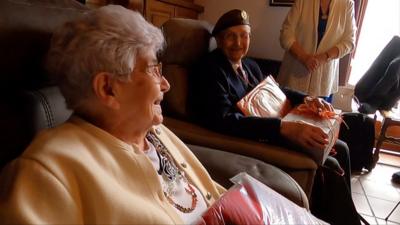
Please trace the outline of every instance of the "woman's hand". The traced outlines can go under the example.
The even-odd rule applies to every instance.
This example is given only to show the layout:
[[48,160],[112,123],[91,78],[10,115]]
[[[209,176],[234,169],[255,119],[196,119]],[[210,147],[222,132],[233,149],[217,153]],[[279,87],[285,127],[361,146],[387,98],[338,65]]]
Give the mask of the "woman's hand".
[[328,62],[329,59],[327,53],[320,53],[322,54],[318,54],[314,56],[317,60],[319,63],[319,65],[322,65]]
[[324,100],[324,99],[316,97],[310,96],[308,96],[304,98],[304,100],[305,104],[311,109],[316,112],[320,112],[324,110],[327,111],[333,112],[334,110],[333,106],[329,103]]
[[292,142],[304,148],[311,149],[320,150],[324,150],[329,142],[327,134],[320,128],[311,124],[306,123],[302,121],[298,121],[294,122],[290,121],[281,121],[281,126],[280,130],[281,134]]
[[320,63],[318,59],[313,55],[307,55],[303,61],[304,66],[307,68],[309,72],[312,72],[316,70],[320,65]]
[[316,71],[315,70],[319,67],[324,64],[328,62],[328,58],[326,53],[322,53],[324,54],[310,55],[308,55],[305,59],[303,63],[310,72]]

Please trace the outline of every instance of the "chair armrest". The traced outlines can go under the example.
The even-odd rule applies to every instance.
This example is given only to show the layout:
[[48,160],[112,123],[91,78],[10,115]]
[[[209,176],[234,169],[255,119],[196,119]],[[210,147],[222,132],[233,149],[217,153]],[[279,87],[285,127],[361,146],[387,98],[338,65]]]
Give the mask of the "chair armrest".
[[202,127],[193,123],[168,117],[164,117],[164,125],[166,126],[172,131],[183,141],[187,144],[197,145],[225,151],[251,157],[276,166],[288,173],[303,189],[307,196],[310,197],[311,195],[314,179],[317,167],[315,161],[305,154],[280,147],[245,139],[222,134]]
[[272,164],[281,168],[284,168],[296,170],[300,169],[313,170],[317,170],[317,163],[308,156],[306,154],[294,151],[281,147],[258,142],[242,138],[235,137],[215,132],[192,123],[168,117],[164,117],[164,125],[174,132],[178,137],[188,144],[198,145],[222,150],[256,158],[267,163]]
[[[305,208],[309,209],[309,206],[306,194],[293,178],[278,168],[256,159],[232,153],[189,144],[188,146],[200,161],[210,174],[213,179],[218,183],[228,189],[232,184],[229,179],[237,174],[241,172],[245,172],[260,181],[298,205]],[[223,163],[221,163],[221,159],[223,159]]]

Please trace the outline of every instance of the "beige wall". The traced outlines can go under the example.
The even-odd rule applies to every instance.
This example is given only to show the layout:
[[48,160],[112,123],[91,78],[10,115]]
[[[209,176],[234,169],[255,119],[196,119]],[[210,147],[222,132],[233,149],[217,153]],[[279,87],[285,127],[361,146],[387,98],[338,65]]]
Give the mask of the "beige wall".
[[249,54],[251,56],[268,59],[282,60],[283,52],[279,43],[279,33],[281,25],[289,9],[288,7],[269,7],[269,0],[195,0],[196,3],[204,6],[205,8],[204,13],[200,15],[200,18],[214,24],[219,17],[225,12],[231,9],[237,8],[246,10],[250,17],[250,22],[252,25],[252,33],[251,44]]

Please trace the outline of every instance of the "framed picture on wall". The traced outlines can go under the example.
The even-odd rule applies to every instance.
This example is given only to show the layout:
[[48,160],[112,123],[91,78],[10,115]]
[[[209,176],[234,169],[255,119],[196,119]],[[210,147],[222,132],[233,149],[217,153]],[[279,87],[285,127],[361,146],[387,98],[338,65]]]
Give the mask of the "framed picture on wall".
[[270,6],[287,6],[289,7],[293,5],[291,4],[293,4],[295,0],[268,0],[270,1],[269,5],[270,3]]

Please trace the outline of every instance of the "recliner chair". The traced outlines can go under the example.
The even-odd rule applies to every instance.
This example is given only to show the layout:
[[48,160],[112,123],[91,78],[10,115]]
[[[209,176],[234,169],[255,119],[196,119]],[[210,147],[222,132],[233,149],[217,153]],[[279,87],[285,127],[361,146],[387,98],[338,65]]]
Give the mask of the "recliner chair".
[[[74,0],[1,0],[0,5],[0,64],[2,69],[0,73],[0,81],[5,85],[1,92],[5,97],[0,100],[0,119],[3,131],[0,137],[3,145],[0,151],[0,169],[8,162],[19,155],[30,142],[36,133],[43,129],[53,127],[63,122],[73,113],[67,109],[63,97],[58,88],[49,81],[43,66],[45,57],[49,44],[52,31],[66,21],[80,15],[89,9]],[[207,169],[214,180],[226,187],[230,186],[229,178],[241,171],[245,171],[262,182],[279,192],[302,207],[308,208],[308,200],[301,188],[295,181],[280,169],[255,159],[227,152],[196,145],[188,145]],[[219,163],[220,158],[224,158],[224,164]]]
[[55,87],[46,88],[40,91],[40,89],[52,85],[43,66],[45,55],[49,45],[52,31],[62,23],[81,14],[87,10],[85,6],[75,1],[25,0],[14,1],[6,0],[0,2],[0,82],[4,85],[0,92],[5,97],[0,100],[0,122],[2,130],[1,140],[3,144],[0,153],[0,169],[7,162],[19,155],[29,143],[38,130],[48,127],[53,127],[68,118],[70,112],[66,111],[62,97]]
[[311,193],[314,178],[317,167],[317,163],[308,156],[302,153],[271,145],[219,133],[205,128],[196,124],[190,115],[187,104],[189,71],[193,63],[215,47],[215,42],[210,33],[212,26],[206,22],[191,19],[173,18],[161,26],[166,37],[167,47],[162,57],[163,67],[163,74],[171,84],[171,90],[165,95],[164,102],[165,125],[181,138],[184,142],[218,149],[243,155],[252,157],[276,166],[282,169],[295,179],[300,185],[309,197]]

